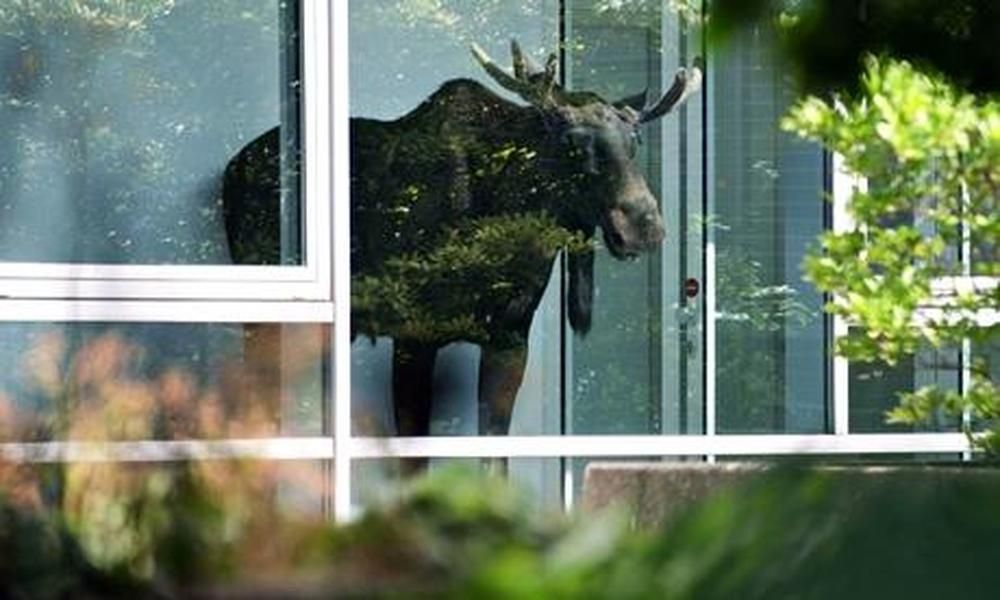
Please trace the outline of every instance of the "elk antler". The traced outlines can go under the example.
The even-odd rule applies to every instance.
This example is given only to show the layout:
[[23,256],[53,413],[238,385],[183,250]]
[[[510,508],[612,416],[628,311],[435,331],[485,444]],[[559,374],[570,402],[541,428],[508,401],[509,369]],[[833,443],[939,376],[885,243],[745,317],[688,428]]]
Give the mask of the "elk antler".
[[687,97],[694,93],[700,88],[703,78],[701,66],[702,62],[700,58],[696,58],[690,69],[681,68],[677,71],[673,82],[671,86],[657,102],[645,106],[639,113],[638,122],[643,123],[657,119],[670,112],[675,106],[679,106]]
[[471,50],[474,56],[487,73],[503,87],[517,94],[525,100],[533,104],[542,105],[551,104],[554,100],[553,91],[555,86],[557,57],[555,53],[549,55],[544,70],[539,69],[523,54],[517,41],[511,40],[511,49],[514,74],[512,75],[497,65],[485,52],[482,48],[475,43],[471,44]]

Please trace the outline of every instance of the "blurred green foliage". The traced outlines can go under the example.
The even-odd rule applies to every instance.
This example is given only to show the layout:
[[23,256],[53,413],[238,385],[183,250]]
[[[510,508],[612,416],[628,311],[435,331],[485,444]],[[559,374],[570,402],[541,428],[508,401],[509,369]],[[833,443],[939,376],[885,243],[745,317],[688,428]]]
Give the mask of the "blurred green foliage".
[[[876,473],[790,467],[769,472],[731,492],[719,494],[688,508],[664,526],[634,530],[625,511],[572,517],[539,514],[504,482],[459,469],[439,471],[412,484],[396,502],[372,509],[352,524],[339,528],[320,523],[276,522],[265,537],[239,527],[226,538],[213,526],[225,501],[203,488],[179,487],[163,510],[175,515],[186,511],[186,524],[175,520],[192,538],[167,529],[156,539],[157,571],[149,575],[96,567],[85,559],[57,513],[36,514],[4,504],[0,514],[0,591],[7,597],[117,596],[122,597],[281,597],[440,598],[897,598],[988,598],[1000,583],[995,542],[1000,532],[1000,513],[992,509],[1000,495],[1000,481],[991,471],[972,468],[956,474],[924,468]],[[284,549],[264,571],[229,562],[242,546],[277,545]]]
[[883,54],[910,61],[927,71],[940,73],[954,83],[974,93],[994,93],[1000,90],[1000,54],[997,50],[997,41],[1000,37],[1000,3],[991,0],[713,0],[709,20],[709,31],[716,42],[724,42],[736,31],[750,24],[776,20],[781,26],[777,41],[781,53],[786,57],[805,89],[816,94],[834,89],[858,90],[857,73],[861,70],[866,54]]
[[[868,179],[869,187],[854,189],[847,206],[852,223],[848,230],[824,234],[821,249],[807,258],[806,275],[823,291],[833,294],[828,310],[847,319],[854,327],[852,334],[838,341],[837,351],[851,359],[894,363],[924,347],[960,346],[966,339],[978,346],[997,339],[998,325],[978,322],[1000,308],[1000,289],[994,279],[1000,272],[1000,220],[996,219],[1000,192],[1000,103],[958,91],[938,77],[929,76],[903,61],[871,58],[867,61],[860,99],[825,101],[812,96],[797,103],[783,123],[785,128],[822,143],[843,158],[845,170]],[[972,384],[966,395],[929,387],[903,396],[900,407],[890,413],[890,421],[913,422],[927,418],[941,407],[955,414],[969,409],[975,422],[993,427],[991,434],[982,441],[985,448],[995,450],[1000,429],[1000,392],[983,362],[977,359],[971,366]],[[961,247],[974,250],[958,259]]]
[[61,597],[80,583],[83,560],[78,561],[79,555],[72,547],[72,542],[65,537],[53,519],[46,516],[28,513],[10,505],[6,494],[0,494],[0,596],[7,598],[34,598]]

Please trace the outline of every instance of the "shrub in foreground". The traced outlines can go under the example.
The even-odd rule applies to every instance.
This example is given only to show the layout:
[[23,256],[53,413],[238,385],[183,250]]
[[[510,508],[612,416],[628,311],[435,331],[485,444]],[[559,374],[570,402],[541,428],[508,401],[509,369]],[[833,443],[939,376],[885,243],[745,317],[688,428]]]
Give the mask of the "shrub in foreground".
[[[78,540],[87,538],[88,522],[71,522],[61,513],[4,502],[0,517],[0,596],[16,598],[75,597],[234,597],[651,598],[886,598],[993,597],[1000,588],[1000,575],[994,567],[1000,556],[1000,511],[995,510],[1000,493],[995,477],[979,478],[973,468],[966,484],[922,469],[887,478],[862,477],[836,471],[795,469],[769,472],[735,493],[718,496],[684,513],[661,529],[633,531],[625,513],[568,517],[536,514],[506,483],[464,471],[441,471],[413,484],[398,501],[371,510],[354,523],[341,527],[268,518],[266,534],[248,518],[227,517],[220,504],[234,502],[192,487],[180,487],[154,513],[157,526],[145,530],[152,545],[142,550],[147,570],[134,570],[135,557],[120,555],[118,564],[100,563]],[[132,513],[133,522],[142,523],[142,514]],[[266,556],[266,567],[254,556]]]

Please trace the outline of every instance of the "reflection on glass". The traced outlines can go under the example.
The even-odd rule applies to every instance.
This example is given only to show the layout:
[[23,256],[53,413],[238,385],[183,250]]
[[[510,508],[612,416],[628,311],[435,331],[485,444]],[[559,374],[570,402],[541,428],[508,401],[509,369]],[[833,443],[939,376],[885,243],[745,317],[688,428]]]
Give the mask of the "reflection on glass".
[[323,510],[329,496],[330,464],[318,461],[212,461],[185,463],[124,463],[84,462],[49,465],[0,464],[0,503],[5,517],[4,543],[37,553],[15,557],[25,573],[4,584],[15,590],[33,578],[28,571],[40,578],[44,597],[76,584],[84,564],[115,574],[104,579],[85,578],[93,591],[83,596],[131,596],[137,592],[117,594],[113,585],[123,574],[144,582],[153,577],[179,586],[200,578],[286,576],[301,568],[294,557],[327,523]]
[[325,430],[325,368],[328,352],[328,327],[324,325],[84,324],[7,324],[0,327],[0,359],[11,368],[0,379],[0,441],[40,441],[55,440],[114,441],[240,438],[319,435]]
[[995,384],[1000,384],[1000,339],[995,334],[986,340],[973,345],[972,352],[972,367],[978,375],[987,378]]
[[[297,3],[283,0],[131,0],[127,2],[82,1],[5,3],[0,20],[0,168],[0,261],[179,264],[295,264],[302,261],[299,234],[297,92],[299,88]],[[236,158],[242,147],[271,129],[274,142],[267,157]]]
[[929,349],[919,350],[915,356],[902,358],[895,366],[879,362],[867,363],[852,361],[849,368],[849,430],[854,433],[893,432],[918,430],[929,431],[956,431],[958,426],[958,419],[944,414],[937,415],[932,422],[916,426],[886,423],[886,412],[898,404],[899,394],[916,391],[922,387],[932,385],[944,391],[959,390],[961,367],[959,351],[952,349]]
[[[982,330],[983,338],[971,341],[971,357],[969,357],[970,377],[970,386],[977,386],[989,383],[995,388],[1000,386],[1000,337],[996,333],[996,325],[992,330],[988,329]],[[971,427],[976,430],[984,430],[991,427],[995,428],[997,426],[982,414],[973,411],[971,415]]]
[[985,234],[976,235],[975,232],[972,236],[971,255],[971,270],[973,275],[979,275],[996,277],[1000,276],[1000,249],[997,245],[997,235],[990,236]]
[[794,91],[774,53],[771,41],[775,32],[757,28],[740,33],[716,59],[714,74],[714,136],[712,142],[714,214],[712,223],[716,244],[716,373],[707,375],[716,379],[717,431],[729,433],[815,433],[827,430],[826,343],[821,297],[802,279],[800,266],[807,249],[823,229],[824,205],[820,197],[825,184],[822,149],[780,131],[779,120],[794,97]]
[[[665,232],[656,197],[641,167],[639,140],[648,125],[679,106],[700,87],[700,70],[680,71],[651,102],[633,95],[645,86],[598,90],[564,87],[557,81],[559,53],[536,55],[536,48],[557,49],[559,2],[534,0],[512,5],[441,2],[433,8],[406,2],[352,3],[352,103],[352,333],[374,341],[374,346],[355,345],[355,425],[363,430],[412,436],[440,433],[506,434],[516,422],[516,399],[530,394],[549,405],[558,400],[560,322],[538,333],[538,322],[553,323],[551,303],[543,304],[564,270],[568,326],[583,334],[593,322],[595,244],[601,244],[617,265],[659,248]],[[556,369],[533,376],[552,350],[556,355]],[[448,421],[440,417],[454,402],[464,405]],[[379,401],[391,398],[391,410]]]

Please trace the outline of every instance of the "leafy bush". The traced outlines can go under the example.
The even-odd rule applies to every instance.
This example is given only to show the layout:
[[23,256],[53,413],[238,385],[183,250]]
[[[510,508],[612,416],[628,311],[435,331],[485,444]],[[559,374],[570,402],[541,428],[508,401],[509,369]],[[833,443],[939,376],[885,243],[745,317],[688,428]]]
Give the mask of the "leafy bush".
[[[419,563],[423,587],[382,589],[376,595],[407,596],[417,589],[442,598],[581,598],[648,599],[762,598],[888,598],[993,597],[1000,581],[992,566],[999,557],[994,542],[1000,534],[1000,513],[992,509],[1000,495],[1000,479],[973,469],[958,483],[932,469],[915,469],[881,476],[833,470],[790,468],[770,472],[734,493],[720,495],[687,511],[663,528],[632,532],[623,514],[590,515],[572,520],[542,519],[528,512],[495,482],[484,481],[467,473],[453,472],[424,483],[397,506],[373,513],[347,530],[350,534],[340,538],[356,557],[359,552],[391,573]],[[418,561],[399,560],[408,553]],[[429,562],[438,562],[435,568],[424,570]],[[372,533],[398,532],[388,536]]]
[[[107,565],[97,569],[58,513],[28,511],[4,500],[0,514],[0,593],[5,597],[121,596],[334,597],[381,598],[412,597],[459,598],[693,598],[993,597],[1000,584],[995,541],[1000,535],[1000,513],[992,508],[1000,497],[1000,478],[985,470],[969,469],[968,478],[939,477],[934,470],[918,469],[880,476],[801,468],[772,471],[734,493],[722,494],[688,510],[663,528],[632,531],[624,512],[568,517],[539,514],[505,483],[461,470],[438,472],[414,484],[393,503],[370,510],[356,522],[340,528],[314,522],[272,521],[266,534],[239,520],[220,530],[226,499],[190,485],[178,487],[156,514],[170,523],[153,537],[154,570],[142,573]],[[248,547],[276,546],[265,569],[245,560]]]
[[[1000,306],[1000,288],[995,281],[1000,272],[1000,222],[997,218],[1000,196],[1000,103],[960,93],[941,79],[921,72],[905,62],[870,58],[867,63],[860,98],[846,102],[807,98],[793,108],[783,126],[820,143],[842,156],[846,169],[869,180],[868,189],[855,189],[847,206],[853,224],[845,231],[828,233],[822,237],[822,249],[806,259],[806,273],[819,289],[833,295],[827,310],[848,320],[855,328],[850,336],[838,340],[837,352],[855,360],[894,362],[926,345],[959,347],[967,339],[979,350],[996,341],[1000,325],[980,322],[980,315],[995,315]],[[998,450],[1000,426],[1000,393],[982,356],[971,365],[973,380],[967,394],[930,387],[903,396],[900,406],[889,414],[891,421],[914,422],[928,418],[940,408],[959,414],[968,409],[974,421],[992,426],[992,434],[979,440],[987,450]]]

